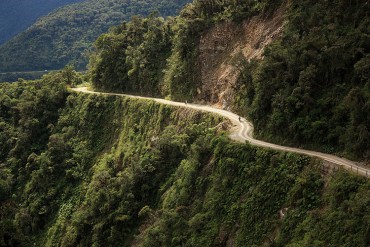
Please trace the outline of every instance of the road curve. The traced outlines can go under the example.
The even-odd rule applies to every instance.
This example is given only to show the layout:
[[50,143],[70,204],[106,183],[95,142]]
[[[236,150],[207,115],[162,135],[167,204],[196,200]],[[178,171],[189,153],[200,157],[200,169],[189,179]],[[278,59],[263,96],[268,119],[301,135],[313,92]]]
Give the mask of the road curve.
[[111,93],[96,92],[88,90],[87,87],[81,87],[77,88],[72,88],[73,91],[78,92],[101,95],[110,95],[149,100],[168,105],[184,107],[207,112],[215,113],[231,120],[234,126],[230,131],[229,137],[233,140],[243,142],[247,141],[252,144],[257,146],[269,148],[277,150],[303,154],[313,157],[317,157],[321,159],[363,176],[370,177],[370,169],[359,165],[352,161],[329,154],[319,152],[296,148],[283,146],[270,143],[259,140],[253,138],[253,125],[243,117],[239,122],[239,116],[229,111],[215,108],[210,106],[195,104],[186,104],[182,102],[177,102],[158,98],[154,98],[130,95],[125,94]]

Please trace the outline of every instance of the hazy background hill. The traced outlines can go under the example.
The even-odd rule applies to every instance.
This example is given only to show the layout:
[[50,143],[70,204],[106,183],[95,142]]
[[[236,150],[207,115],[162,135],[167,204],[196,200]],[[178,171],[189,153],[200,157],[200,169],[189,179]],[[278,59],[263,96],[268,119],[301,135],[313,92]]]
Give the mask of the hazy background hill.
[[17,71],[25,71],[59,69],[72,62],[79,68],[83,68],[86,64],[87,58],[85,50],[90,47],[95,39],[101,34],[105,32],[112,26],[118,24],[134,15],[147,15],[153,11],[157,11],[164,16],[175,15],[179,10],[188,0],[152,0],[148,1],[126,0],[112,0],[108,1],[96,0],[89,0],[78,4],[70,5],[61,8],[38,20],[35,24],[0,47],[0,72]]
[[20,0],[0,0],[0,44],[5,42],[34,23],[36,19],[48,13],[56,8],[69,4],[78,2],[82,2],[83,0]]

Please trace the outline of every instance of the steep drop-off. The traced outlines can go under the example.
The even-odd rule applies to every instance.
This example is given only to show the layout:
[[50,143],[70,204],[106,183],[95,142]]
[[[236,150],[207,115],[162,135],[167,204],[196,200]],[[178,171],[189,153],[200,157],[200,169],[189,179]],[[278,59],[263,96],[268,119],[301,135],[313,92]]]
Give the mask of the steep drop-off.
[[[81,80],[70,68],[60,73],[49,74],[40,81],[0,85],[0,240],[0,246],[258,246],[284,247],[370,246],[370,181],[341,170],[327,170],[318,161],[304,156],[270,150],[232,142],[221,127],[229,125],[219,117],[182,108],[160,105],[151,101],[135,100],[112,96],[75,94],[67,91],[65,84],[73,84]],[[166,20],[153,15],[148,18],[138,18],[114,28],[97,40],[97,54],[91,58],[90,73],[94,86],[107,91],[129,91],[138,94],[167,96],[177,100],[201,100],[204,91],[204,99],[214,103],[227,98],[222,96],[225,81],[202,75],[200,61],[220,72],[216,78],[229,71],[228,66],[236,63],[239,75],[235,83],[235,102],[231,105],[252,119],[260,136],[303,145],[316,144],[315,148],[341,152],[360,160],[367,158],[369,134],[369,77],[368,6],[366,1],[286,1],[235,1],[196,1],[185,8],[177,18]],[[227,39],[221,35],[228,26],[236,39],[231,48],[224,48]],[[218,52],[236,61],[224,62]],[[221,60],[216,62],[206,61],[202,56]],[[239,50],[244,51],[242,56],[232,56]],[[268,23],[277,29],[269,31]],[[259,25],[252,20],[263,20]],[[253,45],[255,53],[248,49]]]
[[[2,182],[0,186],[0,243],[4,246],[65,246],[295,246],[367,246],[369,242],[369,182],[364,178],[356,177],[341,171],[322,176],[317,162],[302,156],[262,149],[231,142],[218,126],[224,120],[214,116],[182,108],[169,107],[148,101],[126,99],[112,96],[66,94],[65,88],[58,82],[59,74],[37,83],[0,85],[1,139],[8,140],[6,148],[1,150],[0,157]],[[27,133],[37,136],[41,133],[47,138],[31,138]],[[54,111],[45,111],[52,106]],[[45,118],[46,113],[54,117]]]
[[366,0],[345,2],[338,0],[312,3],[308,1],[265,1],[195,1],[185,7],[177,18],[168,21],[148,19],[134,22],[116,28],[111,32],[102,36],[97,43],[98,53],[91,61],[92,82],[98,90],[128,92],[134,94],[168,97],[180,101],[195,101],[217,105],[233,110],[253,121],[258,138],[285,145],[299,146],[327,153],[332,153],[367,164],[370,158],[370,77],[369,73],[370,55],[370,19],[368,15],[370,7]]

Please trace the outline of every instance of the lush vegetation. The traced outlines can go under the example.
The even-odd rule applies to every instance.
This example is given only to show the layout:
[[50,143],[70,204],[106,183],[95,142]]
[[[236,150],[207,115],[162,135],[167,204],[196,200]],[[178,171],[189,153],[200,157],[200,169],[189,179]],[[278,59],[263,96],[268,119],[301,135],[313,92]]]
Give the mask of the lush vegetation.
[[96,46],[98,50],[98,54],[93,55],[89,65],[93,83],[96,88],[107,91],[120,91],[153,95],[160,95],[159,82],[163,80],[163,73],[162,71],[166,64],[166,60],[170,54],[171,48],[172,33],[170,24],[173,20],[164,21],[164,19],[153,14],[148,18],[134,17],[131,22],[123,24],[112,29],[110,33],[100,36],[96,42]]
[[[347,173],[339,172],[327,182],[327,188],[323,191],[322,198],[317,201],[314,200],[314,204],[305,202],[305,199],[293,202],[293,208],[288,214],[282,225],[281,231],[279,237],[273,246],[305,247],[312,246],[324,247],[325,246],[368,246],[370,242],[369,222],[370,184],[362,179],[349,176]],[[311,199],[317,197],[317,195],[309,194],[312,189],[320,183],[314,176],[308,176],[299,180],[301,181],[293,188],[290,197],[291,202],[295,200],[300,195],[305,194]],[[314,206],[316,201],[320,203],[321,207]],[[362,217],[358,218],[359,214]],[[357,233],[362,232],[362,234]]]
[[221,21],[237,21],[258,14],[268,14],[279,5],[280,1],[271,2],[267,1],[206,1],[198,0],[185,6],[178,17],[169,19],[165,21],[161,18],[157,18],[153,15],[148,18],[136,18],[132,21],[113,28],[111,32],[103,35],[96,41],[97,52],[90,60],[90,67],[93,85],[99,90],[133,92],[148,95],[156,95],[169,96],[175,99],[182,100],[186,99],[191,100],[196,94],[196,89],[199,84],[199,72],[198,48],[200,35],[209,27]]
[[[1,171],[0,196],[0,246],[60,246],[224,246],[228,244],[239,246],[369,246],[370,182],[341,171],[323,179],[315,162],[306,157],[257,148],[244,144],[233,143],[216,126],[223,120],[215,116],[179,108],[173,108],[151,102],[132,100],[111,96],[69,94],[64,85],[68,81],[66,69],[64,73],[56,73],[36,82],[7,84],[0,85],[1,134],[0,167]],[[279,209],[288,208],[284,218],[279,217]]]
[[[41,80],[0,85],[0,246],[241,246],[357,246],[366,247],[370,245],[370,180],[340,170],[323,175],[319,161],[303,156],[269,150],[231,141],[222,130],[224,119],[210,114],[143,101],[111,96],[70,93],[65,86],[81,83],[83,77],[69,65],[61,71],[45,75]],[[274,130],[279,140],[334,147],[366,158],[369,96],[368,52],[366,30],[366,6],[360,1],[350,2],[351,16],[344,9],[343,5],[330,2],[317,3],[301,1],[287,6],[287,25],[282,38],[266,49],[264,60],[245,63],[239,82],[240,89],[235,108],[254,118],[259,135],[270,139]],[[133,21],[116,27],[96,41],[97,53],[90,60],[90,78],[98,89],[167,96],[177,99],[188,99],[194,95],[198,83],[197,48],[200,32],[220,21],[237,21],[259,13],[269,15],[280,3],[270,7],[269,1],[196,1],[184,8],[179,17],[166,20],[153,14],[147,18],[134,17]],[[332,128],[322,131],[318,141],[308,137],[327,124]],[[352,139],[342,139],[334,135],[341,130],[346,137],[353,131]],[[316,16],[326,8],[336,11]],[[338,25],[333,28],[328,24],[336,21]],[[304,115],[308,121],[296,120]],[[316,116],[324,117],[316,124]],[[298,128],[292,133],[292,123]]]
[[355,160],[370,160],[370,77],[369,72],[370,28],[368,15],[370,8],[366,1],[355,1],[347,5],[344,1],[330,1],[314,3],[307,1],[292,2],[274,1],[231,1],[195,1],[184,8],[179,17],[165,21],[159,18],[137,19],[117,27],[111,32],[100,37],[96,43],[98,53],[91,60],[92,81],[97,90],[120,91],[149,95],[159,95],[179,100],[193,100],[201,84],[199,58],[199,42],[202,32],[222,21],[230,21],[239,22],[255,15],[269,15],[282,4],[286,10],[286,23],[282,37],[266,48],[263,60],[237,61],[242,72],[237,85],[234,108],[238,112],[249,117],[254,122],[257,135],[261,138],[272,141],[292,145],[304,145],[309,148],[338,153]]
[[0,83],[3,82],[14,82],[19,80],[17,79],[24,80],[32,80],[39,79],[44,75],[49,73],[51,71],[46,70],[42,71],[36,71],[20,72],[16,72],[0,73]]
[[38,0],[34,1],[24,0],[14,0],[10,1],[0,1],[0,44],[4,43],[15,35],[24,30],[33,24],[37,18],[47,14],[54,9],[65,5],[83,1],[81,0]]
[[110,1],[94,0],[87,0],[80,3],[66,6],[57,10],[42,18],[24,32],[1,46],[0,47],[0,72],[19,71],[30,71],[60,69],[66,65],[72,63],[79,69],[84,69],[88,59],[89,49],[98,36],[107,31],[111,26],[120,24],[124,20],[128,20],[134,15],[149,15],[152,11],[157,11],[163,16],[175,15],[179,9],[189,0],[153,0],[149,1],[127,0],[114,0]]
[[[47,148],[51,129],[58,119],[58,111],[64,106],[67,95],[67,91],[64,85],[64,78],[59,74],[54,76],[46,76],[42,81],[34,82],[26,82],[11,84],[0,84],[0,91],[0,175],[0,246],[22,246],[25,241],[24,235],[19,232],[17,227],[18,223],[14,217],[21,204],[19,203],[28,201],[37,204],[43,203],[47,202],[49,198],[37,198],[30,192],[34,189],[26,185],[31,183],[32,177],[35,185],[43,179],[46,183],[49,177],[41,173],[31,175],[32,171],[39,168],[38,164],[47,169],[53,168],[46,163],[41,162],[37,164],[33,163],[38,153]],[[42,221],[41,213],[39,218],[34,220],[32,223],[33,228]],[[19,219],[23,217],[28,217],[25,210],[20,210]],[[38,190],[48,190],[48,186],[44,183],[45,187]],[[31,228],[31,221],[29,221],[26,226]],[[24,194],[22,191],[28,191]]]
[[287,21],[282,38],[273,44],[265,50],[265,58],[262,62],[254,61],[246,63],[243,75],[240,79],[240,90],[237,104],[240,111],[248,114],[253,121],[259,136],[269,140],[294,144],[303,144],[329,152],[341,152],[353,159],[360,160],[370,160],[370,37],[370,20],[368,16],[370,9],[368,1],[332,1],[313,2],[307,1],[291,2],[287,11]]

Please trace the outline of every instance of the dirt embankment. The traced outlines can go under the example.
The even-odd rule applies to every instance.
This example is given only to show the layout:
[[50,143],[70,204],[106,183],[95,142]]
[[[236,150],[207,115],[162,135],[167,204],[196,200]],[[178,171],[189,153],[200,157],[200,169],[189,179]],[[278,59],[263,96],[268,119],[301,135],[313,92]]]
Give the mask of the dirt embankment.
[[252,59],[263,59],[263,51],[265,47],[281,35],[283,28],[283,22],[284,8],[280,8],[272,16],[265,18],[258,16],[252,18],[241,23],[225,22],[217,25],[206,32],[201,36],[199,51],[200,49],[199,61],[202,81],[201,86],[198,90],[198,101],[205,101],[225,107],[229,106],[232,102],[234,91],[237,90],[236,83],[238,77],[240,73],[237,65],[242,56],[248,61]]

